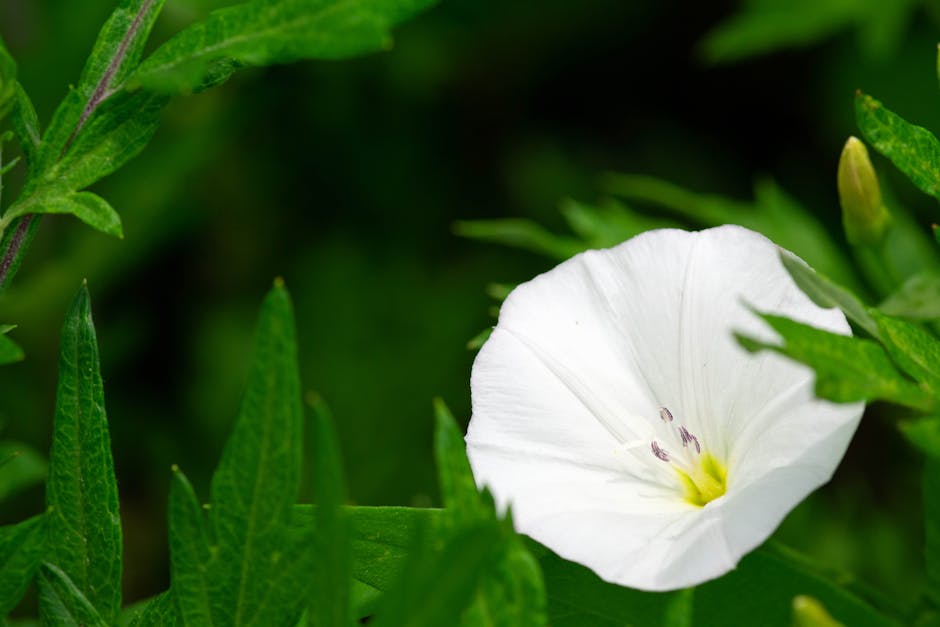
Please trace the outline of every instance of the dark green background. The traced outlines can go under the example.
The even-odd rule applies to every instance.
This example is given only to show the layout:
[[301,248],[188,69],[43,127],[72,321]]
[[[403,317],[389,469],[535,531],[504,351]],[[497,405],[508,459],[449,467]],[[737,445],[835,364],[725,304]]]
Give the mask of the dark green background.
[[[53,411],[59,324],[82,278],[87,276],[94,300],[125,530],[126,597],[130,602],[166,588],[165,505],[171,462],[183,467],[203,496],[236,409],[250,357],[256,310],[273,277],[283,275],[296,301],[304,386],[328,399],[336,416],[353,499],[360,504],[437,504],[431,449],[431,397],[441,395],[464,421],[469,417],[469,373],[473,356],[464,343],[492,321],[486,283],[523,281],[553,264],[535,256],[458,239],[450,231],[456,219],[527,216],[560,230],[557,202],[564,196],[595,201],[597,174],[609,170],[652,174],[701,190],[748,198],[754,176],[770,174],[841,237],[834,177],[840,146],[854,130],[852,95],[861,86],[909,120],[940,130],[940,104],[935,71],[937,22],[919,10],[900,48],[878,59],[864,53],[850,30],[808,47],[717,68],[707,67],[696,54],[698,40],[736,7],[732,2],[569,0],[450,0],[399,31],[394,51],[353,61],[309,63],[241,73],[222,88],[173,102],[152,145],[125,169],[96,187],[123,215],[126,240],[114,241],[64,217],[47,219],[12,289],[0,299],[0,320],[21,325],[13,335],[29,355],[24,363],[0,370],[0,416],[6,435],[47,451]],[[836,566],[859,572],[881,589],[911,599],[921,581],[918,460],[899,442],[884,408],[872,408],[834,482],[794,511],[777,537]],[[109,0],[15,0],[0,2],[0,31],[19,64],[20,80],[32,96],[44,123],[79,72],[99,26],[113,7]],[[223,1],[169,0],[155,33],[153,46]],[[878,160],[905,203],[925,220],[937,219],[935,207]],[[42,491],[36,488],[9,503],[1,517],[12,520],[41,509]]]

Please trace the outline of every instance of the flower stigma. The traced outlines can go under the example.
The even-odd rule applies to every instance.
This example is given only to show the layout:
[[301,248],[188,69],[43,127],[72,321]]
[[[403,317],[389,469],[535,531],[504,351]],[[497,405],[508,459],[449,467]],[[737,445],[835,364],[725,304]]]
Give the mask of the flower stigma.
[[727,482],[727,468],[708,451],[703,452],[703,448],[698,438],[683,425],[677,425],[673,414],[664,406],[659,411],[662,422],[669,428],[668,437],[675,446],[671,452],[662,446],[654,439],[651,443],[651,452],[658,460],[670,464],[675,472],[682,490],[684,500],[694,506],[701,507],[725,494]]

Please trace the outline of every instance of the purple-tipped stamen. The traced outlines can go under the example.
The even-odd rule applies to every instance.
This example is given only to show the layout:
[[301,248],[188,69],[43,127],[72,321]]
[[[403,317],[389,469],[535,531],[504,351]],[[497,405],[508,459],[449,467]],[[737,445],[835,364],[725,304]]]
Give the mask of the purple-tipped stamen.
[[690,442],[694,444],[697,453],[701,452],[700,444],[696,436],[695,436],[688,431],[684,426],[679,427],[679,432],[683,447],[687,447]]
[[668,463],[669,459],[669,454],[665,450],[660,447],[656,441],[651,441],[651,447],[652,453],[659,459]]
[[674,418],[670,411],[665,407],[661,407],[659,412],[661,418],[664,422],[668,423],[673,422]]

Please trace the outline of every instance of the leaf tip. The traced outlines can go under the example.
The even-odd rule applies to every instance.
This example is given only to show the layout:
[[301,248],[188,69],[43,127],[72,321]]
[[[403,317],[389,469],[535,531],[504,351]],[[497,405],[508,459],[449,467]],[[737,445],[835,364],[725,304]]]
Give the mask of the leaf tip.
[[274,279],[273,283],[273,287],[278,290],[285,289],[285,282],[283,277],[279,276]]

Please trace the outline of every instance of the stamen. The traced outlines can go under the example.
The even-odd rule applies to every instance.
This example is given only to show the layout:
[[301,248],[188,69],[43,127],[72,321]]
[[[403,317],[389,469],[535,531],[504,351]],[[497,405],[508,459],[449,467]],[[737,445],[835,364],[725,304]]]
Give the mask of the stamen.
[[700,444],[696,436],[689,432],[686,427],[680,425],[679,432],[683,447],[687,447],[690,442],[695,444],[696,453],[701,453],[701,449]]
[[672,422],[674,418],[670,411],[665,407],[661,407],[659,412],[661,418],[664,422],[668,423]]
[[669,454],[665,450],[660,447],[656,441],[651,441],[651,447],[652,453],[659,459],[666,462],[670,461]]

